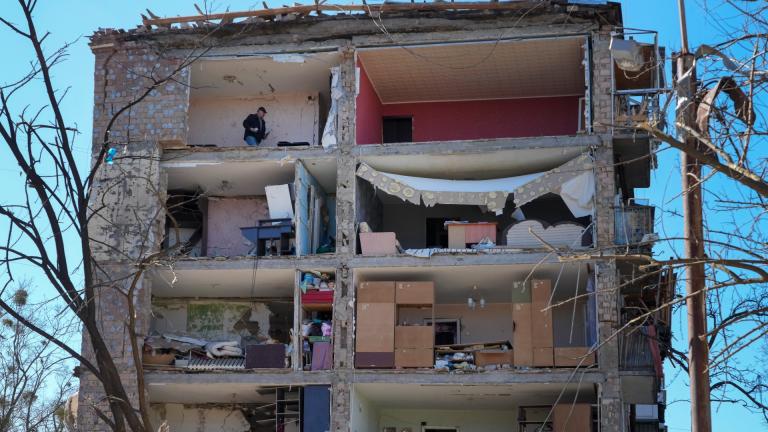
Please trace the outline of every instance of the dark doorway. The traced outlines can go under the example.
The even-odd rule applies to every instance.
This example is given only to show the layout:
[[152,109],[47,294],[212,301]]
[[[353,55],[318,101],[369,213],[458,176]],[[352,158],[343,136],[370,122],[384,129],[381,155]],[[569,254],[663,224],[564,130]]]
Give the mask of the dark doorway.
[[454,219],[442,218],[426,218],[426,242],[425,244],[427,248],[448,248],[448,232],[444,225],[446,221]]
[[412,142],[412,117],[383,117],[383,143],[393,143]]

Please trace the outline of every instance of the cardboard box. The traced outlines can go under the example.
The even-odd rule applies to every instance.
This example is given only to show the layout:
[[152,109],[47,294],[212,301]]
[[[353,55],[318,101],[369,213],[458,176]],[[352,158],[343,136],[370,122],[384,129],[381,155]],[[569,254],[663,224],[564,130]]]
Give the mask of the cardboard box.
[[399,368],[417,368],[421,367],[430,368],[434,366],[434,350],[430,348],[429,349],[421,348],[407,348],[405,349],[397,349],[395,352],[395,366]]
[[398,304],[412,304],[417,305],[434,304],[434,282],[397,282],[395,293],[395,302]]
[[395,306],[393,303],[358,303],[356,319],[356,332],[355,339],[357,352],[392,352],[394,347]]
[[395,349],[406,348],[434,348],[434,326],[414,326],[395,326]]
[[504,350],[488,350],[486,351],[480,351],[475,353],[475,362],[476,366],[501,365],[512,365],[514,361],[513,350],[502,351]]
[[395,352],[357,352],[355,355],[355,368],[374,368],[379,369],[394,368],[395,364]]
[[513,303],[513,324],[514,322],[513,334],[514,366],[533,366],[533,351],[531,325],[531,303]]
[[533,367],[554,367],[554,352],[553,348],[549,347],[550,348],[533,348]]
[[[590,349],[587,347],[554,347],[554,362],[556,367],[578,367],[580,362],[582,368],[596,364],[596,352],[592,352],[587,355]],[[586,354],[586,359],[585,357],[582,363],[582,359]]]
[[362,255],[369,256],[378,256],[393,255],[397,254],[396,241],[396,237],[394,232],[370,232],[366,233],[362,232],[359,233]]
[[358,285],[357,296],[357,303],[393,303],[395,298],[395,284],[394,280],[389,282],[363,282]]

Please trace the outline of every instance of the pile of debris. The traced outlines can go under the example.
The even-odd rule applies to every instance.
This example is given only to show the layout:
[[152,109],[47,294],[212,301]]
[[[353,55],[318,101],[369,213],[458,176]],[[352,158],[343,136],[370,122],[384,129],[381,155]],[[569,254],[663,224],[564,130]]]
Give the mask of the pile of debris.
[[435,348],[435,369],[442,371],[464,371],[493,370],[503,368],[511,368],[513,363],[513,355],[512,346],[509,341],[496,341],[494,342],[487,342],[466,344],[438,345]]

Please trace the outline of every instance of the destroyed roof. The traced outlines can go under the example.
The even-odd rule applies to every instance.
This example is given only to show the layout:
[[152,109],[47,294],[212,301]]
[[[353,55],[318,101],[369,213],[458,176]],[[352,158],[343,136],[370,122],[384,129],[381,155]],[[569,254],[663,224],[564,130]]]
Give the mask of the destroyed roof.
[[621,8],[620,3],[589,0],[519,0],[476,2],[452,2],[440,1],[367,3],[363,0],[361,4],[329,4],[322,0],[315,0],[315,4],[307,5],[296,3],[292,6],[272,8],[256,9],[234,12],[217,13],[210,11],[205,11],[195,4],[198,13],[193,15],[170,17],[160,17],[148,9],[146,14],[141,14],[142,24],[131,30],[113,29],[100,29],[91,36],[92,40],[108,36],[129,35],[135,37],[148,34],[191,34],[209,31],[213,28],[229,28],[240,31],[246,26],[253,28],[296,22],[316,22],[332,20],[357,19],[362,15],[378,19],[382,17],[455,18],[478,18],[505,15],[530,18],[545,15],[562,15],[562,22],[568,22],[573,19],[586,19],[609,25],[621,25]]

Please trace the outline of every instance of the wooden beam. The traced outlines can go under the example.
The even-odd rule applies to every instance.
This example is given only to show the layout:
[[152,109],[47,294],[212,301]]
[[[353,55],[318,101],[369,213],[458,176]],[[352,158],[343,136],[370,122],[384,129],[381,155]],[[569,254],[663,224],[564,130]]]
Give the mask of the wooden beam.
[[417,3],[393,3],[358,5],[338,5],[318,4],[247,11],[206,14],[168,18],[154,18],[142,20],[144,25],[167,26],[173,24],[185,22],[194,22],[203,20],[232,20],[238,18],[263,17],[290,14],[308,14],[314,11],[319,12],[323,11],[338,12],[389,12],[416,11],[478,10],[519,10],[531,7],[532,2],[522,1],[518,2],[497,2],[491,3],[487,2]]

